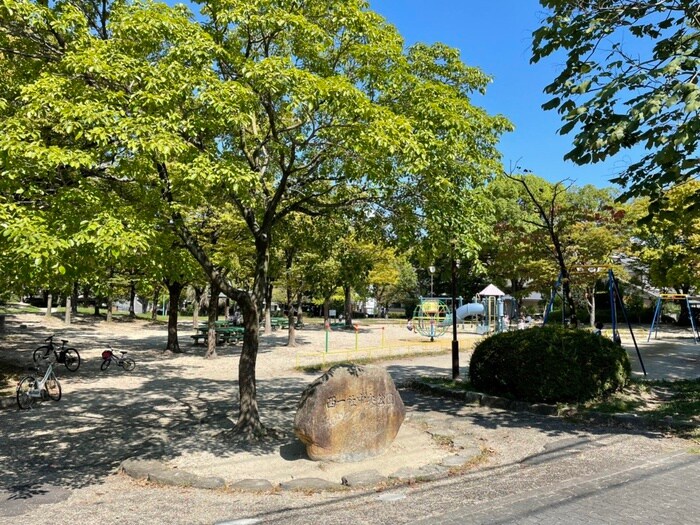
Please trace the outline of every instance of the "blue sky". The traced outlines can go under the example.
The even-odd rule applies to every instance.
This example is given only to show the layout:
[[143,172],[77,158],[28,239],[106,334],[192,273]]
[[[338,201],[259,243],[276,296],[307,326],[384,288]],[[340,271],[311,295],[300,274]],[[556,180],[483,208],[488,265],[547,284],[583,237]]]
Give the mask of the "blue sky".
[[575,180],[577,185],[592,184],[599,187],[614,186],[608,181],[627,164],[636,160],[624,154],[609,162],[582,166],[563,160],[563,156],[571,147],[572,135],[561,136],[556,132],[561,125],[558,113],[541,110],[541,105],[550,98],[542,90],[562,68],[563,56],[530,65],[531,34],[538,26],[545,13],[537,0],[369,0],[372,9],[380,14],[396,27],[409,45],[416,42],[442,42],[461,51],[462,59],[468,65],[477,67],[494,78],[485,96],[475,98],[474,103],[483,107],[492,114],[501,113],[515,124],[515,131],[504,136],[501,143],[504,167],[508,170],[511,165],[519,165],[550,181],[559,181],[567,178]]

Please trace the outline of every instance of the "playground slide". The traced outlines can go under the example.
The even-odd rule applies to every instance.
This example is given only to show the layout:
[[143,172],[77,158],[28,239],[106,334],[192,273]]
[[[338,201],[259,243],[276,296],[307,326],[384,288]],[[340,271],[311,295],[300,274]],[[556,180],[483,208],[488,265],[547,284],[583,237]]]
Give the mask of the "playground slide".
[[[484,305],[479,303],[469,303],[463,305],[457,309],[456,313],[458,321],[462,321],[465,317],[470,316],[479,315],[483,315],[484,311]],[[442,322],[443,325],[452,325],[452,317],[451,313],[447,313],[444,320]]]
[[479,303],[469,303],[465,304],[458,308],[456,312],[457,320],[462,321],[466,316],[483,315],[484,311],[484,305]]

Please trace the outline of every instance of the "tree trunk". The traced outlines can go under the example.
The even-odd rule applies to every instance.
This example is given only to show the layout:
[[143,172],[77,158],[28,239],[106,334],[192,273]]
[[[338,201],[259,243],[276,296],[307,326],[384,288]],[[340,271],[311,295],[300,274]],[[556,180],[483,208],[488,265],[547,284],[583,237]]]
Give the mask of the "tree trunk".
[[[680,311],[677,324],[680,326],[691,326],[690,319],[690,313],[688,310],[688,305],[686,299],[680,301]],[[690,290],[690,285],[681,285],[679,294],[683,294],[688,295]]]
[[106,301],[107,307],[106,322],[111,323],[113,319],[113,307],[114,303],[113,298],[111,291],[110,291]]
[[166,349],[174,353],[181,353],[182,351],[179,345],[177,327],[179,308],[179,304],[181,293],[184,287],[183,284],[178,281],[174,281],[166,280],[165,283],[167,287],[169,295],[168,328],[168,339]]
[[287,347],[296,347],[296,332],[294,324],[294,313],[293,296],[291,288],[288,282],[286,289],[287,314],[288,330],[288,338]]
[[[562,278],[562,289],[563,295],[567,304],[569,308],[569,314],[570,324],[572,327],[576,327],[578,323],[575,304],[571,291],[570,283],[569,278],[568,271],[565,271]],[[561,264],[564,265],[563,261]]]
[[77,281],[73,283],[72,295],[71,308],[71,312],[74,316],[78,314],[78,283]]
[[94,310],[94,316],[100,316],[100,297],[95,297]]
[[216,283],[212,281],[210,288],[209,300],[207,314],[208,312],[208,326],[207,349],[204,356],[207,359],[213,358],[217,357],[216,345],[217,341],[216,332],[215,332],[218,309],[218,300],[220,292],[220,289]]
[[71,324],[71,297],[69,294],[66,298],[65,318],[65,322],[66,326]]
[[134,319],[136,316],[135,309],[136,289],[136,285],[133,280],[130,284],[129,307],[129,318]]
[[239,417],[235,428],[235,432],[246,436],[258,438],[264,436],[267,432],[260,420],[256,394],[256,365],[259,342],[259,311],[265,295],[269,265],[270,234],[259,234],[256,238],[256,252],[255,277],[252,294],[240,292],[234,298],[239,304],[243,317],[245,330],[239,365],[239,392],[240,398]]
[[46,308],[45,317],[48,318],[52,316],[52,300],[53,298],[51,293],[48,293],[47,298],[47,303],[46,301],[47,306]]
[[330,297],[324,297],[323,308],[323,316],[325,321],[329,321],[330,298]]
[[[262,307],[268,280],[270,239],[272,225],[268,217],[266,229],[251,228],[255,237],[255,275],[252,293],[234,287],[211,261],[188,230],[182,225],[183,221],[176,214],[174,223],[178,227],[177,232],[190,252],[200,264],[212,281],[216,281],[226,295],[237,302],[243,315],[244,333],[239,366],[238,382],[239,390],[239,418],[232,432],[256,440],[267,433],[260,420],[256,394],[256,364],[259,345],[259,312]],[[165,178],[167,174],[164,166],[158,165],[159,170]]]
[[157,321],[157,312],[159,304],[160,289],[160,285],[155,287],[152,297],[151,318],[152,321]]
[[201,287],[193,286],[194,293],[193,312],[193,317],[192,315],[193,323],[193,329],[197,331],[199,324],[199,317],[200,305],[202,298],[204,294],[205,288]]
[[351,292],[351,288],[348,284],[343,287],[345,296],[344,309],[346,318],[345,319],[345,327],[353,327],[352,320],[352,311]]
[[296,327],[301,327],[303,324],[303,308],[302,310],[303,292],[299,292],[297,299],[297,315],[296,324],[295,322]]
[[272,330],[271,317],[271,309],[272,301],[273,285],[269,283],[266,287],[265,298],[265,309],[264,313],[265,331],[266,334],[270,334]]

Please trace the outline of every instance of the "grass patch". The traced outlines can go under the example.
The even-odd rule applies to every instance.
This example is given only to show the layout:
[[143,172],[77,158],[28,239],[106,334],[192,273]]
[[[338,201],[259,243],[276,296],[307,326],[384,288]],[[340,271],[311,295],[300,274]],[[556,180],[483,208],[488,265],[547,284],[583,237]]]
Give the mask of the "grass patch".
[[634,380],[622,391],[613,394],[603,399],[587,403],[583,408],[600,412],[631,412],[640,414],[652,419],[662,419],[670,417],[682,421],[700,421],[700,379],[690,379],[686,380],[664,381],[650,381]]
[[427,352],[425,351],[373,357],[368,357],[328,362],[324,364],[320,363],[307,365],[302,365],[294,367],[295,370],[307,373],[323,371],[333,366],[340,365],[363,365],[400,359],[414,357],[436,356],[448,353],[449,349]]
[[[560,412],[582,415],[588,412],[611,414],[630,413],[638,415],[653,424],[669,425],[682,437],[700,439],[700,379],[669,381],[631,380],[623,390],[579,405],[560,405]],[[418,384],[435,385],[452,392],[477,391],[468,381],[456,381],[443,377],[422,377],[417,380]],[[433,390],[432,395],[439,395]],[[674,426],[669,423],[680,423]]]
[[442,377],[419,377],[418,381],[431,385],[438,386],[455,392],[468,391],[477,391],[467,379],[461,380],[455,380]]

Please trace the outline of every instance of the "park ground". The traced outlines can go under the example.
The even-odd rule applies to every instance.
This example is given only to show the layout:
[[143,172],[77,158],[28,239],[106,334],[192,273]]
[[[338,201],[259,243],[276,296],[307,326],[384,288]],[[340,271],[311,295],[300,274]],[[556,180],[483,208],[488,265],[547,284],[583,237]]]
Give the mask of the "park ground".
[[[396,323],[359,325],[357,332],[335,331],[327,335],[320,325],[298,331],[298,348],[287,348],[285,331],[263,335],[258,364],[259,403],[264,423],[278,431],[276,438],[252,447],[231,440],[227,433],[236,417],[238,345],[221,346],[218,359],[203,360],[204,348],[190,345],[191,326],[180,327],[183,355],[162,352],[167,336],[164,324],[121,320],[109,324],[84,316],[68,327],[56,318],[24,314],[9,317],[2,338],[1,362],[25,369],[31,361],[31,352],[49,335],[69,340],[80,352],[84,362],[75,374],[59,369],[64,398],[58,403],[46,402],[27,412],[10,407],[0,412],[0,452],[3,468],[0,474],[0,523],[41,520],[48,511],[54,523],[245,523],[264,523],[305,523],[313,513],[323,512],[327,523],[342,522],[352,516],[361,523],[406,523],[451,509],[439,494],[460,494],[460,505],[526,492],[611,468],[631,468],[651,459],[696,451],[695,440],[681,437],[669,426],[607,425],[473,405],[400,389],[408,410],[407,420],[389,452],[364,464],[343,465],[307,461],[290,430],[301,390],[320,373],[301,369],[315,359],[379,358],[399,385],[418,376],[450,377],[449,333],[433,345]],[[382,473],[429,464],[454,451],[457,435],[482,451],[477,461],[444,480],[401,487],[375,487],[370,490],[311,493],[290,493],[278,490],[262,493],[167,487],[137,481],[118,473],[119,463],[130,457],[157,459],[172,468],[221,477],[230,483],[246,478],[267,479],[274,484],[301,477],[316,477],[338,482],[341,475],[372,468]],[[700,376],[699,346],[684,332],[663,332],[648,342],[642,327],[635,334],[649,379],[694,378]],[[135,371],[100,370],[100,353],[109,346],[129,352],[138,362]],[[466,375],[470,348],[478,338],[466,331],[460,333],[462,377]],[[630,335],[623,333],[623,344],[629,349],[635,376],[643,376]],[[409,496],[424,493],[423,504]],[[0,395],[12,396],[12,383]]]

